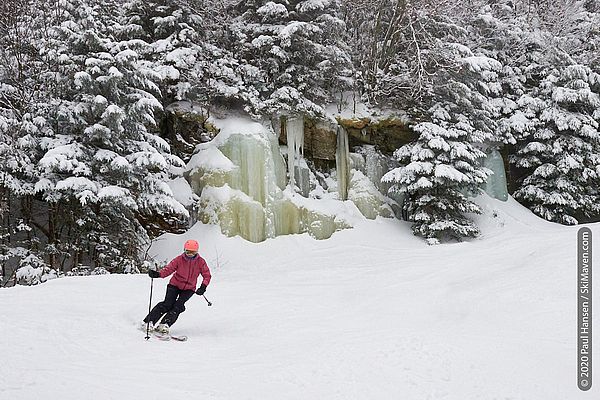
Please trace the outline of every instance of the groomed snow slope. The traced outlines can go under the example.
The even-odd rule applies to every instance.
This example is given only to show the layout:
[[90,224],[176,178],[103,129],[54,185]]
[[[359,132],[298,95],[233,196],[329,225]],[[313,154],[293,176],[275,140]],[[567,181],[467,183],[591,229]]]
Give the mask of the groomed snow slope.
[[[338,232],[328,241],[316,241],[306,235],[283,236],[257,244],[221,235],[217,227],[198,224],[186,235],[166,235],[151,250],[161,258],[176,256],[187,238],[197,238],[213,272],[213,281],[206,295],[215,304],[209,308],[203,298],[194,295],[172,332],[190,336],[188,343],[147,341],[135,327],[147,311],[150,280],[146,275],[63,278],[35,287],[20,287],[0,290],[0,399],[120,399],[263,399],[500,400],[568,400],[597,398],[600,388],[600,374],[595,374],[594,388],[587,394],[576,389],[576,227],[559,226],[539,220],[511,199],[505,204],[486,197],[479,199],[488,214],[478,219],[484,233],[478,241],[430,247],[411,235],[408,224],[393,220],[366,221],[355,229]],[[163,297],[166,280],[154,280],[154,304]],[[595,238],[600,237],[600,224],[591,224]],[[595,334],[595,349],[600,348],[600,338]],[[600,290],[596,273],[594,294]]]

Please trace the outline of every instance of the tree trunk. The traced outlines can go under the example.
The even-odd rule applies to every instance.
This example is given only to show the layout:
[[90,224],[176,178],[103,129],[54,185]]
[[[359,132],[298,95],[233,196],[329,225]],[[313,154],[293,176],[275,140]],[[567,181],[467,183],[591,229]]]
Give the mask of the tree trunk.
[[[55,230],[56,228],[56,223],[57,207],[55,203],[48,203],[48,246],[55,246],[56,242]],[[56,264],[56,254],[53,248],[49,253],[49,264],[52,269],[54,269]]]
[[8,247],[10,243],[10,202],[9,191],[4,184],[0,184],[0,283],[2,282],[6,269],[6,261],[5,257],[8,253]]

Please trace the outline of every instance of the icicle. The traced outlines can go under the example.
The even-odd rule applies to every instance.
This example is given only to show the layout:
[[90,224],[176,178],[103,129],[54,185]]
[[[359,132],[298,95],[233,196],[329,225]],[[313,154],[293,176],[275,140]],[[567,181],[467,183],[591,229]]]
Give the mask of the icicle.
[[336,167],[338,183],[338,190],[341,200],[348,200],[349,169],[349,147],[347,131],[342,127],[338,126],[337,131]]
[[[295,186],[295,170],[301,166],[300,161],[303,157],[304,133],[304,124],[303,117],[294,117],[288,119],[286,124],[288,152],[288,162],[289,184],[293,189]],[[303,181],[298,183],[302,186]],[[299,174],[301,180],[301,174]]]
[[277,136],[274,135],[269,138],[270,147],[270,151],[274,159],[273,161],[276,183],[279,189],[283,190],[287,187],[286,166],[285,161],[280,148]]

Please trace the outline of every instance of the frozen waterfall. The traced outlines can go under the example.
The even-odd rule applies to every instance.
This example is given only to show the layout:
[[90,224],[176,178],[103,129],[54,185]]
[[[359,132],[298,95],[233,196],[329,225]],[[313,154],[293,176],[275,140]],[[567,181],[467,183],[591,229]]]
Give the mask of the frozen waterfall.
[[338,125],[337,132],[336,166],[336,171],[338,183],[338,191],[341,200],[348,200],[348,191],[350,172],[350,164],[349,149],[348,134],[346,130]]
[[[215,120],[214,124],[221,132],[211,141],[197,146],[196,152],[187,166],[187,177],[195,193],[200,196],[198,207],[198,218],[201,222],[220,225],[222,232],[229,236],[239,235],[248,240],[256,242],[280,235],[306,232],[318,239],[326,239],[338,230],[352,227],[358,221],[364,218],[357,206],[351,202],[342,202],[330,196],[321,188],[320,198],[305,197],[295,192],[295,181],[299,178],[300,187],[309,187],[309,170],[303,158],[303,119],[292,119],[287,131],[288,143],[288,171],[291,184],[286,185],[286,168],[276,135],[273,131],[256,122],[241,118],[230,118],[226,120]],[[306,174],[292,172],[307,171]]]
[[288,163],[289,184],[293,190],[296,184],[296,176],[298,176],[298,187],[301,188],[305,187],[304,176],[300,171],[301,163],[303,159],[304,145],[304,122],[303,117],[292,117],[287,119],[286,127],[287,141]]

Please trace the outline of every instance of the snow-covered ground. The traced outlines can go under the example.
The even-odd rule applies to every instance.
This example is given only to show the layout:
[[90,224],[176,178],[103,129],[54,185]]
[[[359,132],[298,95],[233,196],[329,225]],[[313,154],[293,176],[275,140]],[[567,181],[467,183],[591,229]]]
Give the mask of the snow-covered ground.
[[[330,240],[316,241],[306,234],[279,237],[257,244],[222,236],[217,227],[198,224],[185,235],[167,235],[151,249],[161,260],[176,256],[187,238],[197,239],[214,275],[206,295],[214,304],[210,309],[202,297],[194,296],[172,331],[191,337],[186,343],[148,340],[135,327],[147,312],[150,280],[146,275],[79,277],[59,279],[34,287],[20,287],[0,290],[0,399],[125,399],[333,399],[562,400],[599,398],[600,374],[595,373],[594,386],[589,392],[578,391],[576,375],[576,227],[564,227],[540,221],[510,198],[506,204],[487,198],[479,199],[487,213],[478,220],[484,232],[479,240],[458,244],[429,246],[411,235],[408,223],[380,218],[337,233]],[[155,280],[153,304],[163,297],[166,280]],[[594,356],[599,361],[600,338],[595,329]],[[600,223],[589,225],[597,239],[600,235]],[[593,274],[596,288],[600,288],[597,273]]]

